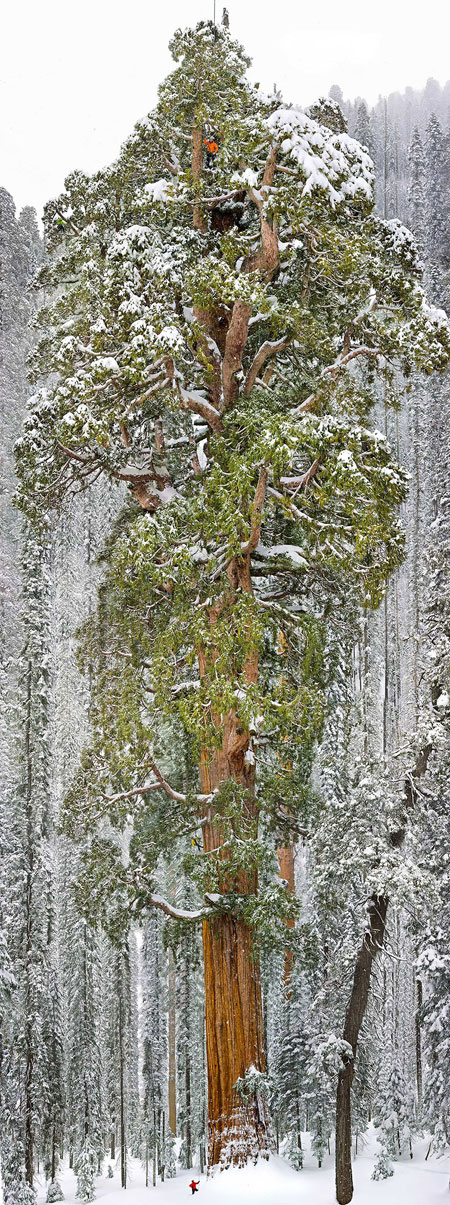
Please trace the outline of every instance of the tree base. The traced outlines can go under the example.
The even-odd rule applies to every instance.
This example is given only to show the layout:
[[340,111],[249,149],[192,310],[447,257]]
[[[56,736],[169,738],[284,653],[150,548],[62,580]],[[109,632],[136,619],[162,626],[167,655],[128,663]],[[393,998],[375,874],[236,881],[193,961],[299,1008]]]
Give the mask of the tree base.
[[268,1159],[274,1148],[269,1119],[265,1103],[256,1102],[252,1105],[237,1107],[229,1118],[209,1123],[209,1142],[208,1175],[217,1167],[221,1170],[234,1166],[243,1167],[250,1161],[256,1164],[258,1158]]

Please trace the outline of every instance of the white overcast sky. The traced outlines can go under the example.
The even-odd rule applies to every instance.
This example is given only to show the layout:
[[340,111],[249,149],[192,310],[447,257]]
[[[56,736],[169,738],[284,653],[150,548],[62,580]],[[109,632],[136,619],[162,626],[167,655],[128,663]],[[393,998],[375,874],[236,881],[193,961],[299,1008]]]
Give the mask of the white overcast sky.
[[[158,83],[172,67],[167,45],[173,30],[213,15],[213,0],[94,0],[5,0],[0,31],[0,184],[11,192],[18,208],[31,203],[40,213],[45,200],[61,191],[66,173],[76,167],[92,172],[114,159],[137,118],[143,116],[155,103]],[[409,86],[420,88],[433,75],[442,85],[450,77],[450,0],[295,0],[228,0],[232,34],[243,42],[253,61],[250,76],[268,90],[276,82],[287,99],[308,104],[338,82],[347,98],[363,94],[371,104],[382,94]],[[216,0],[219,19],[223,0]]]

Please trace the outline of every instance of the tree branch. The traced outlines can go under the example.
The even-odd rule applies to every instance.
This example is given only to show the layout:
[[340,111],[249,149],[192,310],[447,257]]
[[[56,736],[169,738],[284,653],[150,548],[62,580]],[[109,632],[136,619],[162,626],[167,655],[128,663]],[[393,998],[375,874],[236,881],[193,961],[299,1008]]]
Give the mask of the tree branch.
[[267,360],[273,357],[287,346],[290,340],[287,335],[275,342],[265,341],[259,349],[254,358],[246,377],[243,390],[243,396],[247,397],[250,393],[261,370]]
[[[159,784],[169,797],[179,802],[186,802],[187,798],[186,794],[175,791],[167,782],[164,778],[156,763],[152,762],[150,767],[155,774]],[[213,795],[211,794],[200,794],[195,797],[193,801],[203,805],[212,801]]]
[[249,195],[258,208],[260,217],[261,247],[257,253],[249,257],[245,263],[246,270],[251,272],[259,269],[268,281],[272,280],[279,265],[279,248],[277,228],[275,222],[270,223],[264,215],[264,208],[268,193],[273,184],[275,172],[278,147],[272,146],[265,167],[261,188],[257,190],[250,188]]
[[[150,762],[150,768],[156,776],[157,781],[149,784],[141,785],[130,790],[111,795],[101,792],[101,798],[110,803],[116,803],[136,796],[150,793],[159,790],[164,790],[167,795],[176,802],[186,803],[187,799],[187,795],[173,789],[165,779],[155,762]],[[203,806],[211,801],[214,795],[210,794],[201,794],[193,797],[193,802]],[[199,825],[203,822],[199,821]]]
[[149,902],[154,906],[162,910],[165,914],[174,919],[186,922],[193,922],[202,921],[213,915],[214,909],[210,907],[208,908],[202,908],[195,911],[188,911],[175,907],[162,897],[156,894],[149,895]]
[[176,377],[176,387],[179,395],[182,408],[200,416],[204,419],[211,430],[218,434],[222,431],[222,423],[220,415],[213,405],[196,392],[184,389]]
[[238,395],[239,387],[236,374],[241,371],[243,354],[248,337],[249,320],[251,315],[251,306],[241,301],[234,301],[232,315],[225,342],[225,349],[222,368],[223,392],[223,408],[229,407]]
[[[352,360],[361,355],[378,357],[382,354],[381,349],[362,346],[363,347],[354,348],[345,354],[339,356],[333,364],[326,367],[322,372],[319,381],[324,380],[327,376],[331,376],[335,380],[339,374]],[[299,415],[312,409],[319,399],[319,394],[317,391],[312,394],[292,412],[295,415]]]
[[320,466],[321,462],[319,458],[316,458],[309,468],[300,478],[284,477],[280,477],[280,483],[288,488],[294,489],[293,498],[303,488],[307,486],[309,482],[316,474]]

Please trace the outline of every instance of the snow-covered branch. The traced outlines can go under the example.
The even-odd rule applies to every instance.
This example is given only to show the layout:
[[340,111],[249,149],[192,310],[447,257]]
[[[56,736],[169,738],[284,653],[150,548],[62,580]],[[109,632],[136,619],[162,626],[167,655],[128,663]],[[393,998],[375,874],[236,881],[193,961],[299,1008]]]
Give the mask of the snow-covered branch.
[[195,922],[202,921],[213,915],[214,909],[211,907],[201,908],[192,911],[188,911],[174,906],[158,894],[151,894],[149,897],[149,903],[163,911],[167,915],[176,920],[187,922]]
[[289,337],[285,336],[276,341],[265,341],[256,354],[247,374],[243,389],[243,396],[247,397],[250,393],[259,375],[261,369],[268,360],[274,357],[277,353],[285,348],[289,342]]
[[319,399],[320,395],[319,389],[320,383],[330,376],[335,380],[339,374],[351,361],[360,356],[373,357],[379,357],[382,353],[380,348],[373,348],[366,346],[360,346],[351,349],[344,354],[342,354],[330,365],[323,369],[319,379],[317,390],[306,398],[295,410],[293,413],[297,415],[307,412],[312,409]]
[[[143,784],[127,791],[117,793],[113,795],[108,795],[102,792],[102,798],[109,803],[114,803],[158,790],[162,790],[172,799],[177,802],[185,803],[187,799],[186,794],[177,791],[171,787],[157,766],[155,762],[151,762],[149,767],[155,775],[157,781]],[[212,794],[200,794],[193,798],[193,802],[203,806],[211,801],[213,797]]]
[[320,466],[320,459],[316,458],[305,473],[299,477],[280,477],[280,483],[289,489],[293,489],[294,491],[293,497],[303,488],[307,486],[309,482],[316,474]]
[[220,415],[213,405],[198,392],[194,390],[187,390],[183,388],[177,379],[176,384],[182,407],[203,418],[211,429],[216,433],[220,433],[222,429],[222,423]]

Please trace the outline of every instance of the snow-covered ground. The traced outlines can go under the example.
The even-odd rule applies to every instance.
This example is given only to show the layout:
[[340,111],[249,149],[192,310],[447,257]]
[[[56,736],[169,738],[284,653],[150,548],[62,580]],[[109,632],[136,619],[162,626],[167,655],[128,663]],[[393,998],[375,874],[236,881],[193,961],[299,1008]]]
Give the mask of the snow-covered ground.
[[[330,1156],[320,1171],[307,1154],[304,1170],[297,1173],[282,1159],[275,1157],[244,1170],[232,1169],[209,1178],[194,1170],[194,1178],[200,1180],[196,1201],[198,1205],[248,1205],[253,1202],[257,1205],[335,1205],[333,1160]],[[449,1186],[450,1158],[424,1160],[428,1145],[425,1141],[416,1145],[413,1160],[403,1159],[395,1164],[394,1176],[385,1181],[371,1181],[374,1159],[373,1142],[369,1143],[354,1161],[355,1205],[443,1205],[450,1200]],[[182,1172],[174,1179],[146,1188],[143,1170],[138,1161],[131,1161],[129,1169],[129,1184],[124,1198],[117,1171],[113,1180],[104,1175],[97,1178],[96,1197],[103,1205],[118,1205],[125,1200],[127,1205],[152,1205],[179,1205],[193,1198],[189,1186],[193,1172]],[[73,1173],[66,1169],[60,1177],[67,1205],[79,1205],[75,1198],[76,1182]],[[38,1194],[39,1205],[45,1201],[44,1187]]]

